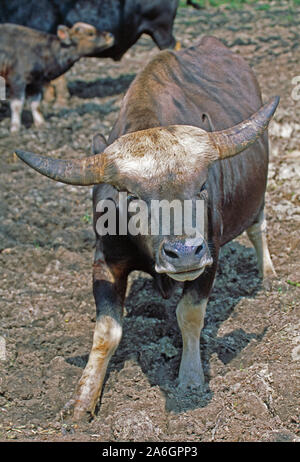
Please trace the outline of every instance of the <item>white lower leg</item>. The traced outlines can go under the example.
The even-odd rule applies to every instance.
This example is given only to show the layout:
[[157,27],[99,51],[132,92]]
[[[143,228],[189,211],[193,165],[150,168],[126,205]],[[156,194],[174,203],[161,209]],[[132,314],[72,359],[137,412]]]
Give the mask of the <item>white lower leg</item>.
[[119,344],[122,334],[122,327],[117,321],[109,316],[102,316],[97,320],[93,339],[93,343],[88,362],[86,366],[79,382],[77,391],[74,399],[72,400],[74,404],[74,418],[79,420],[82,416],[88,412],[93,414],[97,401],[101,393],[103,383],[109,361]]
[[31,100],[31,110],[34,122],[35,127],[39,127],[44,124],[44,119],[40,110],[40,101],[41,97],[40,95]]
[[183,387],[194,386],[200,386],[204,384],[204,377],[201,360],[200,351],[200,336],[204,323],[205,312],[208,299],[204,299],[197,303],[195,303],[191,294],[185,294],[178,305],[176,312],[179,327],[181,331],[183,343],[183,348],[181,362],[179,372],[179,385]]
[[22,98],[15,98],[10,101],[11,117],[11,126],[10,128],[11,132],[16,132],[20,130],[21,124],[21,119],[22,111],[24,103],[24,97],[20,97]]
[[254,247],[256,251],[258,264],[259,273],[260,277],[265,278],[269,276],[276,276],[276,273],[272,263],[268,247],[266,234],[267,228],[263,213],[259,222],[255,224],[247,230],[247,234]]

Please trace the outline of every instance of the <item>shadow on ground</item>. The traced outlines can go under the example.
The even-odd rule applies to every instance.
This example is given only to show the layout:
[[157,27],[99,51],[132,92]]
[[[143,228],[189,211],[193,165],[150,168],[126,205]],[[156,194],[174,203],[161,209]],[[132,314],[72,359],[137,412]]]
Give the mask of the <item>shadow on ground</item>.
[[116,95],[120,94],[125,92],[133,80],[136,74],[123,74],[115,78],[108,77],[99,79],[92,81],[74,80],[68,83],[68,87],[70,94],[76,96],[80,98],[85,98],[104,97]]
[[[120,345],[109,366],[106,381],[112,371],[121,371],[124,367],[125,362],[131,357],[140,367],[152,386],[159,386],[165,395],[166,403],[166,410],[178,413],[207,406],[213,395],[209,387],[210,377],[210,361],[213,354],[217,354],[218,358],[225,365],[229,364],[254,339],[260,343],[266,332],[266,327],[260,333],[248,333],[241,327],[221,337],[217,337],[220,326],[232,315],[237,304],[243,297],[254,298],[261,288],[261,284],[256,267],[256,257],[253,249],[244,246],[236,242],[231,242],[222,249],[216,281],[208,306],[205,324],[201,337],[201,353],[206,381],[204,390],[181,390],[177,387],[176,380],[180,364],[182,343],[179,329],[177,325],[175,310],[181,293],[181,288],[168,300],[163,300],[155,290],[151,279],[139,277],[133,283],[126,300],[127,315],[124,320],[123,338]],[[84,368],[88,359],[88,354],[65,359],[70,364]],[[166,338],[172,353],[160,349],[162,339]],[[143,336],[138,334],[144,329]]]

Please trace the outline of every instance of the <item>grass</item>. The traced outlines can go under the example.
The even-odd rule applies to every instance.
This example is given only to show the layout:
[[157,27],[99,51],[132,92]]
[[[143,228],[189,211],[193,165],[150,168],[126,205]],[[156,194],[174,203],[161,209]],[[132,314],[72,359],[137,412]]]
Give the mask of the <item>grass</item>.
[[300,282],[290,281],[292,280],[287,280],[287,283],[290,285],[300,288]]
[[[273,6],[267,0],[263,3],[259,2],[256,0],[194,0],[194,2],[198,4],[200,7],[204,8],[208,6],[215,7],[217,7],[221,5],[228,5],[228,6],[233,8],[237,8],[241,7],[246,4],[252,4],[254,7],[256,3],[257,4],[257,8],[260,9],[264,9],[266,10],[271,8]],[[181,7],[187,7],[186,0],[180,0],[179,5]],[[291,2],[289,2],[295,5],[300,5],[300,0],[291,0]]]
[[87,224],[91,224],[92,223],[92,219],[91,214],[90,216],[87,212],[86,214],[82,216],[80,220],[85,223]]

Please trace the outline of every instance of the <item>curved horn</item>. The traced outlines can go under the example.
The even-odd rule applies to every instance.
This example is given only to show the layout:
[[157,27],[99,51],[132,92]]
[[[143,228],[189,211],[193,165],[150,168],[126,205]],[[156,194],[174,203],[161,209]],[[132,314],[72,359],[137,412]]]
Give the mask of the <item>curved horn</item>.
[[264,105],[255,113],[251,117],[229,129],[218,131],[208,133],[209,137],[216,147],[219,154],[219,158],[223,159],[224,158],[234,156],[248,147],[257,140],[257,139],[267,127],[276,109],[279,102],[279,97],[277,96],[272,98],[269,102]]
[[75,185],[91,185],[103,182],[113,184],[113,168],[112,164],[109,165],[105,155],[103,153],[77,160],[70,160],[56,159],[20,150],[17,150],[16,153],[25,163],[40,173],[54,180],[65,183]]

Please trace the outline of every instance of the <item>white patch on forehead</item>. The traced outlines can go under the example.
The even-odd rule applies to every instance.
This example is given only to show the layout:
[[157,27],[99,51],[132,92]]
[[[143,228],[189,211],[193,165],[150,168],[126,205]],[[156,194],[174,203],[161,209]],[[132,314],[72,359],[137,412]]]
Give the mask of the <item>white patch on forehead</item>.
[[159,165],[155,158],[150,155],[146,155],[142,158],[138,157],[136,158],[129,156],[125,158],[120,158],[117,163],[118,167],[122,173],[126,173],[130,174],[131,173],[139,176],[140,177],[144,177],[148,178],[154,175],[159,172]]
[[183,126],[179,125],[166,128],[158,127],[125,135],[120,138],[105,150],[111,160],[113,160],[121,174],[129,175],[132,174],[142,178],[148,179],[152,177],[164,176],[168,173],[179,174],[195,173],[195,169],[207,164],[207,160],[212,161],[216,156],[216,152],[205,131],[195,127]]

